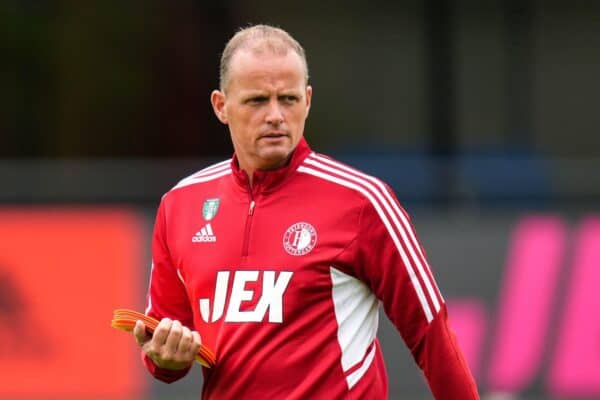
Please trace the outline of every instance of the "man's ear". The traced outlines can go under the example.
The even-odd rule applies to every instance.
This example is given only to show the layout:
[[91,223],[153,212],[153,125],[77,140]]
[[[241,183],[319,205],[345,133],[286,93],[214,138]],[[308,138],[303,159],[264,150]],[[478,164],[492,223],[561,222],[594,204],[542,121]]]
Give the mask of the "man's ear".
[[306,100],[306,115],[308,116],[309,111],[310,111],[312,96],[312,92],[313,90],[311,86],[307,84],[305,92]]
[[215,114],[220,121],[224,124],[228,123],[227,115],[225,107],[225,94],[219,90],[213,90],[210,97],[211,103]]

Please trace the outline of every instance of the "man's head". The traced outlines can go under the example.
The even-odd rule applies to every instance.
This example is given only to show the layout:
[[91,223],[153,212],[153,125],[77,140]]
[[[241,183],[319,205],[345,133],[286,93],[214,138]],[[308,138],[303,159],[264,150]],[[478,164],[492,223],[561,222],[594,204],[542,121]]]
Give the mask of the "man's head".
[[225,92],[229,81],[229,76],[232,58],[237,51],[242,49],[251,50],[257,53],[268,51],[274,54],[285,55],[289,50],[293,50],[301,59],[303,65],[305,78],[305,84],[308,84],[308,66],[304,49],[291,35],[282,29],[266,25],[256,25],[240,30],[229,40],[221,56],[219,82],[221,91]]
[[310,106],[312,88],[307,85],[308,71],[304,50],[290,35],[281,29],[263,25],[256,25],[239,31],[227,44],[221,59],[220,90],[215,90],[211,95],[211,101],[215,113],[221,122],[229,126],[233,144],[241,167],[250,174],[257,169],[273,169],[285,164],[294,149],[303,135],[304,125]]

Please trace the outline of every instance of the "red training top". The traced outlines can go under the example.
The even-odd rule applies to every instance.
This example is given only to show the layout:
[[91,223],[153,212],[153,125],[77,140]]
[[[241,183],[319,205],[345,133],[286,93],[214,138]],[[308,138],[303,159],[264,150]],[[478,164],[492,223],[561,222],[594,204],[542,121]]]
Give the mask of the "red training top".
[[[379,343],[376,337],[380,301],[424,373],[436,399],[461,400],[478,399],[477,388],[447,323],[446,308],[409,218],[387,185],[376,179],[322,155],[313,153],[302,138],[287,166],[273,171],[256,171],[250,191],[247,175],[239,169],[236,158],[214,165],[184,179],[163,197],[157,215],[152,245],[153,264],[146,314],[158,319],[168,317],[198,331],[203,343],[215,351],[218,363],[211,369],[203,368],[204,380],[202,399],[385,399],[388,394],[386,371]],[[170,383],[188,372],[159,369],[145,356],[145,364],[156,378]]]

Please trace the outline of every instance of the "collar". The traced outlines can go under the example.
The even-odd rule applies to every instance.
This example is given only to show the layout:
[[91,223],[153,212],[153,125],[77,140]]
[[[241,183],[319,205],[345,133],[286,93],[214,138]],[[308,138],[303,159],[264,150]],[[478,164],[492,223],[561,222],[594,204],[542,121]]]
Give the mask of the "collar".
[[[272,170],[256,170],[253,175],[253,180],[252,195],[268,192],[274,190],[290,176],[294,174],[299,166],[312,151],[309,146],[304,137],[302,137],[294,150],[288,163],[282,167]],[[239,168],[237,156],[234,152],[231,163],[232,176],[234,180],[244,191],[248,192],[248,178],[247,173]]]

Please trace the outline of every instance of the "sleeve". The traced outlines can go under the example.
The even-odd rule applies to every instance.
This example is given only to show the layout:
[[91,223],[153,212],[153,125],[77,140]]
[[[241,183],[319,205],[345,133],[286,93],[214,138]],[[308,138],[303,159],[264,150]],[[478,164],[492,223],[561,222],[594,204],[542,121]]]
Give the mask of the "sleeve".
[[418,365],[424,373],[431,390],[437,400],[472,399],[479,399],[476,385],[453,334],[448,326],[446,305],[440,293],[408,215],[400,206],[391,190],[386,185],[381,185],[381,191],[373,191],[363,207],[360,217],[357,237],[347,250],[344,261],[353,274],[366,284],[382,303],[386,313],[400,333]]
[[[152,238],[152,265],[147,300],[146,314],[159,320],[166,317],[174,320],[178,320],[184,325],[193,330],[193,313],[185,287],[179,277],[172,261],[167,242],[167,234],[165,202],[163,198],[158,210]],[[165,382],[170,383],[184,377],[190,369],[176,370],[169,370],[160,368],[154,364],[152,360],[142,352],[142,358],[145,366],[154,377]]]

